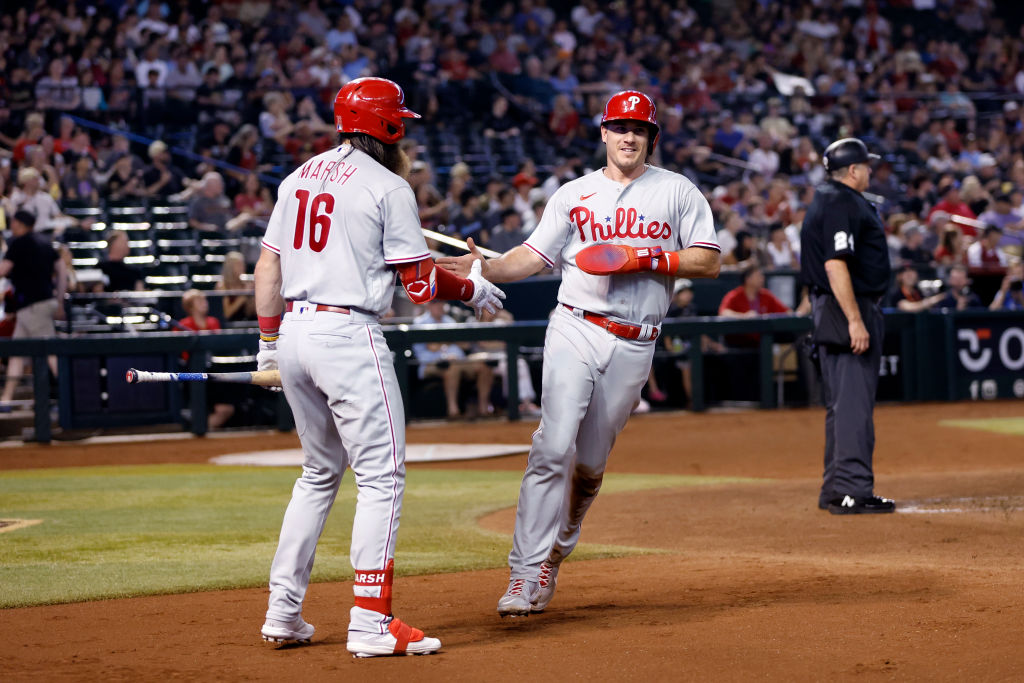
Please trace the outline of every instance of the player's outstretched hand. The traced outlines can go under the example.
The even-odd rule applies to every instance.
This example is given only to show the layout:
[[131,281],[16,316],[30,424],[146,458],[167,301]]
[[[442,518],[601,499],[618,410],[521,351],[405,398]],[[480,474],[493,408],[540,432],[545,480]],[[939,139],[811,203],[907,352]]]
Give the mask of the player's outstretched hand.
[[478,319],[484,311],[493,314],[504,307],[500,301],[506,298],[504,292],[482,276],[481,265],[481,260],[473,260],[468,277],[474,286],[473,296],[467,301],[474,309]]
[[474,262],[480,262],[485,278],[487,269],[485,259],[477,247],[472,237],[467,239],[467,243],[470,253],[458,257],[446,256],[436,259],[435,264],[454,273],[460,277],[469,278],[471,268]]

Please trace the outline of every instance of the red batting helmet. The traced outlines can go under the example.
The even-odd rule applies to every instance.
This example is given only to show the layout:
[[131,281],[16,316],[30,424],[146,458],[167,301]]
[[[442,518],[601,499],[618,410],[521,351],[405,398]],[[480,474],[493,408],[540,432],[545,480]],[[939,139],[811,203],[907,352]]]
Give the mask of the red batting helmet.
[[657,122],[655,102],[644,93],[634,90],[625,90],[617,93],[610,98],[606,104],[601,121],[602,125],[607,122],[618,120],[633,120],[645,123],[653,128],[650,150],[653,151],[658,139],[660,129]]
[[422,118],[417,114],[404,106],[404,92],[398,84],[388,79],[372,77],[365,77],[352,80],[341,88],[335,99],[334,110],[337,131],[344,133],[365,133],[387,144],[397,143],[405,134],[404,118]]

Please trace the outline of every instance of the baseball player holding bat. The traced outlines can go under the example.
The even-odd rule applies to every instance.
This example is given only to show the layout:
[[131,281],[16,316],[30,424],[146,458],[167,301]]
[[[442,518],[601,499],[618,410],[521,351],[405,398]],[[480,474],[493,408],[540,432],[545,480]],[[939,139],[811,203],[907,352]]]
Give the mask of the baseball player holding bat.
[[[717,277],[721,259],[710,207],[698,189],[686,177],[646,164],[659,134],[654,101],[639,91],[623,91],[609,98],[602,117],[601,135],[606,147],[607,166],[563,185],[551,198],[537,227],[525,243],[482,265],[484,276],[495,283],[519,280],[549,267],[560,267],[562,278],[556,310],[550,318],[544,349],[542,411],[519,494],[508,587],[497,604],[500,616],[523,616],[543,610],[552,599],[560,563],[576,547],[584,515],[599,491],[609,453],[647,381],[661,321],[668,308],[674,278]],[[481,258],[471,243],[471,255],[439,259],[439,264],[465,275]]]
[[255,296],[260,329],[259,371],[279,369],[285,395],[293,412],[304,455],[303,472],[293,488],[270,573],[270,597],[262,637],[273,642],[308,641],[315,629],[303,620],[302,609],[320,534],[346,468],[352,467],[358,490],[350,557],[356,575],[346,648],[356,656],[434,653],[442,643],[392,616],[394,553],[404,488],[405,429],[403,404],[390,353],[378,320],[391,306],[396,270],[410,298],[418,304],[438,298],[466,301],[479,312],[500,310],[503,293],[483,278],[478,265],[466,279],[434,266],[420,228],[415,197],[405,177],[410,162],[397,144],[405,132],[404,119],[420,117],[404,106],[404,92],[395,82],[379,78],[360,78],[347,83],[338,93],[333,110],[342,144],[307,161],[282,182],[255,270]]

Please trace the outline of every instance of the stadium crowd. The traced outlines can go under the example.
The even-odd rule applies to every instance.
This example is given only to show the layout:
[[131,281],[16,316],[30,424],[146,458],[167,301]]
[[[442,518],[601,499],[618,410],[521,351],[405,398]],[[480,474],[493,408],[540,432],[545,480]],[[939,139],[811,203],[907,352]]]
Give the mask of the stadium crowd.
[[[225,0],[220,2],[117,0],[90,2],[32,0],[4,5],[0,28],[0,222],[22,209],[36,216],[36,229],[70,245],[107,214],[75,212],[82,207],[187,206],[187,238],[262,235],[279,178],[336,142],[331,112],[335,93],[349,79],[372,74],[392,78],[405,87],[408,106],[424,115],[402,143],[413,161],[410,177],[424,227],[467,237],[501,252],[525,240],[558,185],[600,165],[603,153],[594,142],[603,104],[612,92],[634,87],[656,98],[661,133],[653,162],[691,177],[712,203],[727,269],[793,270],[799,267],[799,230],[815,184],[825,178],[820,153],[831,140],[856,135],[882,157],[869,187],[890,235],[891,261],[927,278],[947,278],[954,265],[967,265],[967,277],[996,277],[980,304],[1021,307],[1016,266],[1024,247],[1024,34],[1018,11],[988,0],[824,0],[703,2],[675,0],[486,3],[479,0],[372,1]],[[207,264],[185,264],[181,290],[193,284],[188,278]],[[160,265],[161,249],[152,241],[150,265]]]

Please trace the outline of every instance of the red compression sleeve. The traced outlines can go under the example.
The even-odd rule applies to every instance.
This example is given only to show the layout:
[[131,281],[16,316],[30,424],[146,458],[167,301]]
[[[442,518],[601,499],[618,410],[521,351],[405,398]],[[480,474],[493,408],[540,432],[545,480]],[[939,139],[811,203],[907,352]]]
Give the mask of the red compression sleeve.
[[474,292],[474,286],[472,282],[442,268],[437,268],[432,259],[428,258],[418,261],[399,264],[397,266],[400,277],[411,300],[417,304],[429,302],[435,298],[466,301],[470,299]]

